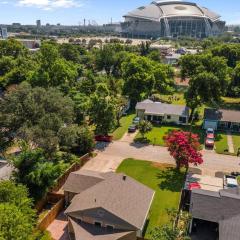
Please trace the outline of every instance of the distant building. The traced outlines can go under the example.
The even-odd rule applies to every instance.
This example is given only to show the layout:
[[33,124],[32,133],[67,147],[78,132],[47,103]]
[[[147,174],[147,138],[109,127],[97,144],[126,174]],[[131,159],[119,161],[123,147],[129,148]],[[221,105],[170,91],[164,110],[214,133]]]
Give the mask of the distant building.
[[204,7],[199,6],[195,3],[178,0],[161,0],[159,1],[154,1],[149,5],[140,7],[124,15],[125,21],[122,25],[122,35],[127,37],[148,38],[158,38],[162,37],[173,38],[178,38],[182,36],[196,38],[204,38],[210,36],[220,35],[225,29],[225,22],[221,20],[219,15]]
[[41,20],[37,20],[36,22],[37,28],[40,28],[41,26]]
[[0,28],[0,38],[3,39],[7,39],[8,37],[8,35],[7,28]]

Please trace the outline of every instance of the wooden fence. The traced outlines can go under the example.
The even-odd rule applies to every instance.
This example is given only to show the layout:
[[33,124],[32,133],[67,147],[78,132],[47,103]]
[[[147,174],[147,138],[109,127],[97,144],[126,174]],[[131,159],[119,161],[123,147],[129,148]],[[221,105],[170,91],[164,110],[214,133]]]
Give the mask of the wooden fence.
[[64,208],[65,203],[64,198],[61,198],[53,207],[46,215],[43,219],[42,218],[38,224],[38,229],[42,231],[45,231],[48,227],[55,219]]
[[88,162],[90,158],[90,154],[86,154],[80,158],[78,163],[75,163],[59,178],[58,179],[55,185],[55,186],[50,189],[50,192],[57,192],[62,188],[70,174],[71,173],[75,171],[77,171]]

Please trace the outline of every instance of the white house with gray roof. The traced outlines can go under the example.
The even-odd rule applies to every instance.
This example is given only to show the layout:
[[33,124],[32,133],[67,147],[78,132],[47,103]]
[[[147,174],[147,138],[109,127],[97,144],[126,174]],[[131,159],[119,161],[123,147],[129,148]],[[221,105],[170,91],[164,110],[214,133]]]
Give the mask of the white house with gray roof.
[[137,116],[143,119],[150,121],[154,123],[172,123],[180,125],[184,125],[188,124],[189,120],[189,113],[190,111],[188,107],[180,105],[176,105],[163,103],[159,102],[154,102],[150,100],[145,100],[145,101],[137,103],[136,108],[136,110]]
[[67,215],[69,224],[68,225],[70,239],[79,240],[136,240],[137,237],[141,237],[147,220],[149,212],[154,196],[154,191],[148,187],[123,174],[119,174],[111,172],[105,173],[101,173],[90,171],[81,170],[74,173],[71,173],[64,187],[65,195],[70,204],[64,213]]

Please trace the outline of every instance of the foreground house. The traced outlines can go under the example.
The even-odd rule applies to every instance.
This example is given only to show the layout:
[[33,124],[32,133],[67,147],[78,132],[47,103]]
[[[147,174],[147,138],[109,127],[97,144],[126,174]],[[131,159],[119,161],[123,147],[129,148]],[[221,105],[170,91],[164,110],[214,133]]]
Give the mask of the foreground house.
[[[225,178],[219,178],[194,174],[188,174],[185,185],[184,195],[189,194],[190,201],[189,202],[189,211],[192,217],[190,228],[190,233],[195,228],[196,233],[192,233],[199,236],[205,235],[209,237],[205,239],[233,240],[240,239],[240,191],[239,187],[231,187],[231,184],[229,185]],[[210,237],[212,233],[214,237]],[[208,232],[205,231],[208,229]]]
[[216,130],[226,130],[236,132],[240,132],[240,111],[227,110],[219,109],[211,109],[207,108],[204,112],[204,123],[203,125],[204,129],[211,128],[215,129]]
[[101,173],[90,171],[81,170],[70,175],[64,187],[66,199],[70,206],[66,209],[65,214],[67,215],[69,223],[68,224],[70,239],[82,240],[80,239],[89,240],[99,239],[104,240],[134,240],[137,236],[141,237],[147,220],[150,207],[154,197],[154,191],[131,178],[125,175],[110,172],[108,173]]
[[161,123],[172,123],[180,125],[184,125],[188,124],[189,120],[189,108],[185,106],[169,104],[158,102],[154,102],[150,100],[145,100],[145,101],[137,103],[136,108],[136,110],[137,116],[141,118],[158,124]]

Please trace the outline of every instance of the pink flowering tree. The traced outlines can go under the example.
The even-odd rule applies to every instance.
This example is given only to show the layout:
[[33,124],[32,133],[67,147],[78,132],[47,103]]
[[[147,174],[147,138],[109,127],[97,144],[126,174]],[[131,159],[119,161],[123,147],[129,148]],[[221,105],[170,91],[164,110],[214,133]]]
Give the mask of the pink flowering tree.
[[171,132],[165,137],[165,142],[169,152],[171,156],[175,159],[178,171],[181,167],[185,167],[188,172],[189,164],[193,164],[197,166],[203,163],[203,160],[202,155],[200,151],[201,147],[201,145],[199,141],[199,135],[195,134],[189,132],[177,131],[176,130]]

